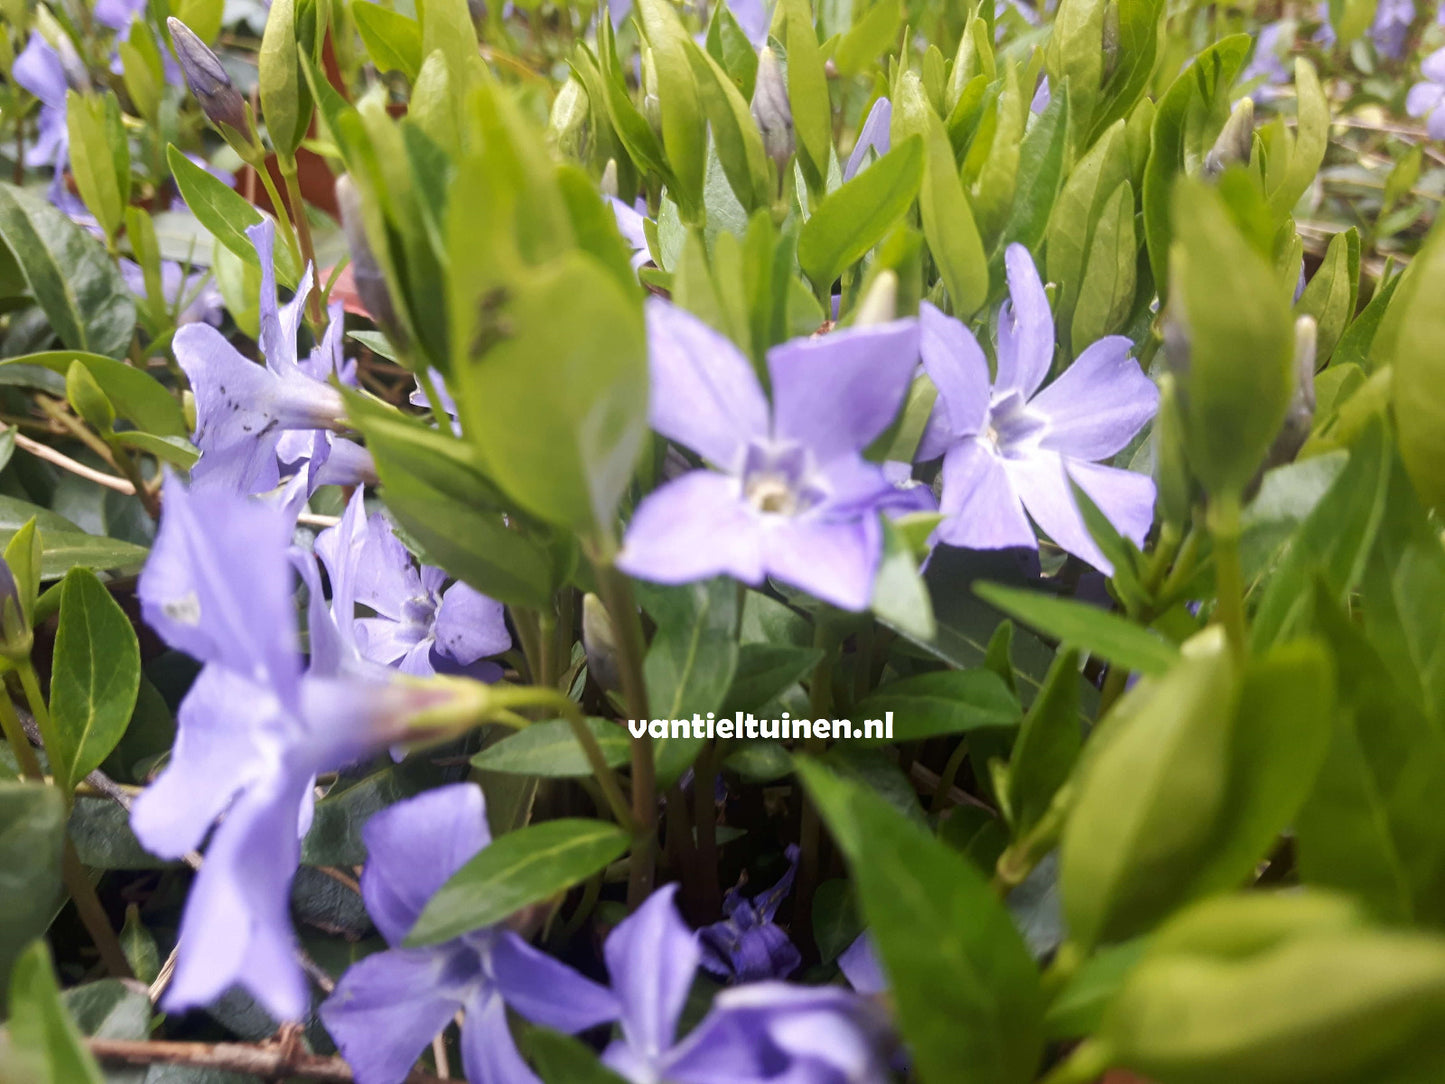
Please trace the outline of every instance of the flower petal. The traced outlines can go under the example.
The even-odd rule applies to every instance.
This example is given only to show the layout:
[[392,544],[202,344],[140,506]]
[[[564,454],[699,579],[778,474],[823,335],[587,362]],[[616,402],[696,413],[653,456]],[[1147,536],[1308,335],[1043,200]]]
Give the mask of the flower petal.
[[432,896],[455,872],[491,841],[481,789],[473,783],[441,786],[391,806],[371,816],[362,830],[369,857],[361,878],[362,895],[371,918],[388,943],[399,946]]
[[669,884],[654,891],[631,916],[621,922],[609,935],[603,948],[612,986],[621,1004],[621,1027],[627,1045],[636,1056],[651,1062],[672,1046],[678,1022],[701,957],[696,935],[685,925],[676,908],[677,884]]
[[312,268],[307,266],[292,301],[278,308],[274,256],[275,223],[269,217],[244,230],[258,255],[262,277],[259,298],[259,342],[268,370],[281,377],[299,374],[296,338],[302,317],[304,304],[312,283]]
[[32,30],[25,48],[13,58],[12,75],[15,82],[46,106],[64,112],[68,85],[60,56],[37,30]]
[[651,391],[650,424],[655,431],[688,447],[723,468],[734,468],[747,441],[768,434],[768,406],[750,362],[730,340],[687,311],[654,297],[646,305]]
[[1026,398],[1031,397],[1047,376],[1052,363],[1054,348],[1054,324],[1047,296],[1030,254],[1022,244],[1013,243],[1006,249],[1005,260],[1010,299],[999,315],[997,373],[994,390],[996,396],[1007,391],[1018,391]]
[[553,957],[536,949],[511,930],[502,930],[493,946],[491,957],[492,970],[498,991],[513,1010],[534,1023],[569,1033],[582,1031],[618,1017],[621,1007],[614,994]]
[[919,331],[916,319],[903,319],[880,325],[850,328],[814,338],[794,339],[768,351],[774,407],[774,436],[798,440],[812,449],[820,464],[844,453],[860,451],[882,433],[898,414],[918,361]]
[[1095,544],[1082,519],[1065,474],[1065,467],[1121,533],[1141,544],[1152,520],[1155,487],[1152,479],[1137,473],[1066,459],[1056,453],[1040,451],[1032,455],[1006,461],[1005,466],[1031,517],[1056,545],[1097,568],[1106,575],[1112,575],[1112,566]]
[[162,1004],[168,1013],[210,1004],[235,984],[243,988],[277,1020],[298,1021],[306,1014],[310,995],[297,957],[289,912],[290,887],[301,855],[297,829],[304,792],[310,787],[311,772],[289,768],[259,782],[241,795],[217,830],[188,897],[179,932],[179,953],[174,976]]
[[461,1006],[463,1001],[438,978],[446,958],[433,951],[390,950],[376,953],[350,966],[318,1013],[353,1072],[357,1084],[393,1084],[404,1079],[417,1058],[435,1036],[444,1029]]
[[541,1084],[539,1079],[524,1062],[517,1048],[507,1022],[505,1004],[495,991],[484,988],[474,993],[466,1003],[464,1020],[461,1029],[461,1044],[464,1070],[469,1084]]
[[238,793],[261,778],[273,763],[257,733],[264,733],[266,718],[282,709],[268,691],[223,666],[209,664],[202,670],[179,707],[176,742],[165,770],[133,801],[129,823],[145,849],[162,858],[175,859],[198,847],[211,826]]
[[1094,343],[1084,350],[1068,369],[1033,399],[1029,408],[1046,416],[1050,425],[1040,444],[1044,447],[1078,459],[1100,460],[1118,453],[1157,411],[1159,390],[1131,356],[1132,342],[1123,336],[1111,336]]
[[842,179],[845,183],[853,178],[864,164],[865,156],[871,148],[879,157],[889,152],[892,109],[890,99],[881,96],[873,105],[862,127],[842,173]]
[[678,584],[725,573],[754,586],[762,581],[764,570],[761,545],[762,533],[757,517],[743,501],[737,481],[727,475],[703,470],[689,472],[653,492],[639,504],[629,525],[617,566],[630,575],[656,582]]
[[764,537],[767,573],[783,582],[843,609],[858,611],[866,609],[870,601],[882,547],[881,532],[875,513],[865,513],[855,519],[842,521],[802,518],[782,521],[771,527]]
[[1434,82],[1422,82],[1413,85],[1408,91],[1405,105],[1406,111],[1411,117],[1422,118],[1437,108],[1445,98],[1445,86]]
[[971,332],[958,320],[945,314],[927,301],[920,306],[919,324],[921,332],[920,345],[923,366],[939,392],[939,400],[950,435],[960,437],[979,433],[984,426],[990,401],[989,368],[986,356]]
[[443,592],[435,620],[436,646],[440,652],[464,666],[484,657],[502,654],[511,647],[511,636],[507,629],[502,604],[482,594],[466,584],[458,582]]
[[955,444],[945,456],[942,469],[943,483],[940,511],[944,518],[938,529],[939,540],[949,545],[980,550],[1020,547],[1036,548],[1037,541],[1001,459],[990,452],[978,440],[970,439]]
[[887,990],[888,984],[870,937],[866,933],[861,935],[839,955],[837,963],[844,976],[857,992],[867,995],[879,994]]

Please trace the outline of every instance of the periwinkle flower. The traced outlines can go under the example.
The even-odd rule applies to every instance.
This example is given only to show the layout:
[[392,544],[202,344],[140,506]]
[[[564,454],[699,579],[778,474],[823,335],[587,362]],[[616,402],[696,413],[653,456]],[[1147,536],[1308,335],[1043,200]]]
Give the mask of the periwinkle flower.
[[880,1023],[867,1001],[837,986],[809,987],[773,981],[746,984],[718,993],[707,1016],[680,1042],[676,1030],[702,954],[696,936],[686,926],[675,909],[675,884],[658,889],[610,934],[603,948],[612,984],[621,1003],[620,1036],[605,1052],[602,1061],[632,1084],[758,1084],[786,1081],[790,1084],[864,1084],[886,1079],[885,1065],[880,1054]]
[[[175,357],[191,383],[196,402],[197,426],[193,439],[203,454],[191,472],[194,481],[248,495],[272,489],[280,482],[282,464],[305,459],[314,469],[318,485],[321,471],[340,443],[328,431],[337,427],[344,412],[341,395],[327,378],[348,379],[340,353],[341,320],[333,319],[326,338],[310,357],[298,361],[296,339],[312,275],[308,268],[291,303],[277,306],[273,258],[274,224],[268,219],[247,229],[261,262],[260,344],[266,365],[258,365],[240,354],[216,329],[199,322],[182,327],[173,340]],[[334,482],[357,482],[369,458],[347,457],[351,470],[335,473]]]
[[1425,120],[1429,136],[1434,139],[1445,139],[1445,47],[1429,55],[1421,62],[1421,73],[1424,79],[1410,88],[1406,100],[1406,109],[1410,116]]
[[616,196],[607,196],[606,199],[613,211],[620,233],[631,250],[630,257],[631,266],[636,270],[652,260],[646,235],[644,214],[635,207],[630,207]]
[[148,0],[95,0],[92,16],[98,24],[118,32],[128,31],[130,24],[135,17],[144,13]]
[[856,143],[843,169],[842,178],[844,182],[852,179],[863,166],[870,150],[880,157],[889,151],[891,143],[890,131],[892,112],[891,101],[885,97],[880,97],[872,106],[860,130]]
[[750,362],[730,340],[680,308],[654,298],[647,306],[651,384],[651,425],[658,433],[689,447],[719,469],[689,471],[645,497],[634,514],[617,565],[641,579],[678,584],[722,574],[759,586],[768,575],[841,608],[857,611],[867,607],[881,551],[880,510],[916,502],[895,488],[878,465],[865,461],[859,453],[891,423],[907,392],[918,355],[918,325],[911,319],[838,331],[810,340],[795,340],[770,349],[767,359],[773,398],[771,408]]
[[866,995],[876,995],[887,991],[888,985],[871,938],[865,933],[858,936],[852,944],[839,955],[837,963],[844,976],[856,992]]
[[224,132],[227,127],[243,139],[254,141],[254,134],[244,98],[234,86],[216,54],[184,23],[173,16],[166,20],[186,82],[208,119]]
[[[183,326],[193,323],[204,323],[216,328],[221,324],[224,311],[224,301],[211,276],[203,270],[184,270],[177,261],[163,260],[160,264],[160,280],[161,300],[168,310],[176,310],[176,325]],[[147,296],[144,270],[133,260],[120,258],[118,265],[122,277],[131,291],[141,297]]]
[[482,791],[473,783],[439,787],[374,814],[362,829],[368,857],[361,879],[361,893],[371,918],[390,947],[351,966],[319,1012],[359,1084],[400,1084],[425,1046],[462,1010],[461,1043],[466,1078],[474,1084],[534,1084],[538,1080],[522,1059],[508,1030],[507,1006],[533,1022],[562,1031],[577,1032],[615,1018],[619,1007],[612,993],[535,948],[506,926],[488,927],[438,945],[415,949],[400,947],[428,901],[455,872],[490,843]]
[[939,390],[939,400],[918,454],[920,461],[943,454],[940,542],[978,550],[1038,546],[1029,517],[1061,548],[1109,574],[1113,570],[1086,529],[1069,485],[1071,477],[1124,536],[1141,545],[1152,521],[1155,489],[1150,477],[1098,463],[1120,451],[1157,410],[1158,390],[1130,355],[1132,343],[1121,335],[1104,338],[1086,348],[1062,375],[1041,390],[1054,354],[1054,324],[1047,297],[1027,249],[1013,243],[1005,255],[1010,298],[998,320],[997,374],[991,385],[988,360],[965,325],[925,303],[920,316],[923,365]]
[[1390,60],[1399,60],[1403,57],[1409,33],[1416,15],[1414,0],[1379,0],[1369,34],[1378,54]]
[[310,666],[302,666],[293,607],[289,520],[281,510],[230,493],[189,489],[172,475],[164,481],[164,517],[137,589],[146,621],[168,644],[205,664],[177,712],[178,734],[169,764],[132,806],[131,825],[142,845],[162,858],[176,859],[197,847],[220,817],[182,917],[177,968],[162,1005],[170,1012],[210,1003],[237,984],[278,1019],[298,1020],[307,1009],[307,987],[296,957],[288,910],[290,885],[300,858],[299,837],[310,821],[313,779],[404,739],[412,715],[445,704],[450,691],[406,683],[379,669],[367,673],[339,651],[336,637],[318,621],[325,609],[312,605]]
[[[444,589],[446,574],[439,568],[424,565],[418,568],[384,516],[378,513],[366,519],[361,489],[356,490],[339,524],[320,533],[315,548],[326,566],[333,588],[335,618],[344,638],[351,637],[360,656],[420,677],[434,674],[439,666],[456,670],[471,668],[481,660],[505,652],[512,645],[501,604],[459,581]],[[473,675],[495,681],[502,674],[496,665],[486,664],[487,670]],[[355,617],[354,604],[366,605],[376,616]]]
[[36,120],[36,139],[24,154],[24,164],[28,167],[51,165],[64,156],[68,137],[66,122],[66,96],[69,84],[59,54],[38,31],[32,29],[25,48],[13,59],[12,74],[15,83],[39,100],[40,106]]
[[1250,61],[1240,76],[1241,81],[1259,80],[1260,84],[1255,93],[1262,98],[1277,97],[1281,92],[1277,88],[1291,81],[1291,72],[1285,65],[1281,57],[1292,49],[1295,25],[1292,20],[1282,19],[1263,25],[1256,35],[1255,49]]
[[700,963],[709,971],[737,982],[787,978],[802,962],[801,954],[783,929],[774,922],[777,910],[792,888],[799,862],[799,848],[793,844],[787,848],[788,867],[775,884],[751,899],[744,896],[738,886],[728,890],[721,905],[725,919],[699,930],[699,938],[703,953]]

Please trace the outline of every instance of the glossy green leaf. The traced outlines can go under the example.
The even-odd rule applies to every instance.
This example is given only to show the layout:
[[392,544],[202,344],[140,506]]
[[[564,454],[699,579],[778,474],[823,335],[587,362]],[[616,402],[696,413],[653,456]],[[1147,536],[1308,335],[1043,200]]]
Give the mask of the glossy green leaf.
[[120,416],[126,418],[144,431],[160,436],[187,437],[191,433],[179,403],[174,395],[149,374],[126,363],[102,355],[70,350],[61,350],[21,356],[0,360],[0,366],[11,365],[36,366],[64,376],[72,364],[79,363],[84,366]]
[[423,60],[420,27],[416,20],[390,10],[379,3],[363,0],[353,5],[351,11],[367,53],[380,72],[399,71],[412,81],[416,79]]
[[875,58],[896,47],[900,29],[905,21],[905,8],[902,0],[877,0],[865,8],[852,26],[840,39],[834,53],[834,61],[840,73],[849,76],[859,75]]
[[1321,167],[1329,140],[1330,118],[1328,101],[1313,65],[1304,57],[1296,57],[1294,65],[1294,81],[1298,114],[1295,134],[1288,144],[1288,163],[1277,187],[1268,193],[1271,207],[1278,215],[1288,214],[1313,183]]
[[1044,61],[1051,88],[1069,87],[1078,127],[1088,130],[1103,85],[1106,56],[1104,47],[1106,0],[1059,0],[1044,55]]
[[1408,268],[1377,337],[1378,364],[1394,364],[1391,398],[1399,435],[1400,453],[1425,503],[1435,508],[1445,506],[1445,314],[1438,302],[1437,285],[1445,271],[1445,230],[1435,229]]
[[[173,144],[167,147],[167,159],[177,186],[188,207],[220,244],[248,265],[259,268],[259,257],[244,230],[262,221],[262,214],[244,198],[200,166],[193,163]],[[276,274],[279,281],[289,288],[295,288],[299,280],[298,271],[287,245],[275,245]]]
[[637,8],[651,51],[652,63],[656,73],[662,142],[674,179],[671,194],[682,210],[685,220],[695,220],[702,203],[702,194],[707,155],[707,127],[687,47],[691,40],[672,5],[666,0],[639,0]]
[[828,290],[839,274],[864,256],[906,212],[919,192],[923,169],[923,145],[920,137],[910,137],[846,184],[827,195],[799,234],[798,259],[817,292]]
[[991,274],[996,282],[1003,278],[1003,253],[1008,244],[1017,243],[1036,251],[1043,240],[1067,164],[1071,94],[1065,86],[1052,95],[1049,104],[1030,126],[1020,146],[1016,181],[1013,187],[1012,204],[995,247],[991,264]]
[[133,297],[100,242],[40,197],[8,184],[0,184],[0,238],[19,266],[37,302],[59,340],[69,348],[120,358],[128,351],[137,317]]
[[980,597],[1007,613],[1057,640],[1082,649],[1110,663],[1144,674],[1163,674],[1177,661],[1178,651],[1174,646],[1154,633],[1118,615],[1088,604],[1039,592],[979,582],[974,589]]
[[1092,235],[1088,256],[1078,290],[1078,301],[1073,313],[1070,341],[1077,352],[1122,327],[1134,304],[1137,283],[1138,241],[1135,231],[1134,195],[1132,185],[1126,180],[1119,185],[1105,203]]
[[940,735],[963,733],[978,729],[1016,726],[1021,718],[1017,699],[997,674],[985,669],[969,670],[932,672],[885,683],[855,705],[851,713],[856,728],[867,718],[884,718],[885,712],[893,712],[893,741],[912,741]]
[[571,1036],[540,1027],[534,1027],[527,1033],[524,1044],[544,1084],[625,1084],[623,1079],[600,1062],[596,1053],[585,1043]]
[[1008,809],[1015,837],[1024,837],[1048,810],[1056,793],[1068,777],[1082,745],[1083,731],[1080,724],[1079,657],[1077,650],[1061,650],[1047,676],[1043,688],[1024,718],[1010,757],[1007,774]]
[[16,960],[10,981],[10,1014],[4,1066],[7,1075],[30,1084],[103,1084],[102,1072],[85,1045],[79,1030],[62,1004],[49,948],[43,940],[36,940]]
[[[488,746],[471,759],[475,767],[489,771],[552,778],[584,778],[594,773],[567,720],[556,719],[533,724]],[[611,720],[589,717],[586,722],[609,766],[620,767],[628,762],[630,754],[630,736],[625,726]]]
[[466,0],[428,0],[417,7],[421,26],[421,46],[420,55],[424,58],[439,50],[444,54],[449,77],[459,89],[467,87],[471,82],[476,71],[484,67],[480,59],[480,46],[475,25]]
[[1322,263],[1295,304],[1295,314],[1313,316],[1317,326],[1315,367],[1320,370],[1328,364],[1348,324],[1354,320],[1358,295],[1360,264],[1360,236],[1354,227],[1334,235],[1331,240]]
[[140,652],[136,632],[124,611],[93,573],[83,568],[73,568],[64,579],[52,674],[50,707],[58,748],[50,750],[62,787],[71,788],[102,763],[121,738],[135,708],[140,678]]
[[718,63],[690,40],[683,43],[682,49],[693,78],[700,105],[705,114],[715,142],[716,159],[721,165],[732,191],[745,211],[769,207],[775,194],[777,169],[768,157],[756,122],[751,116],[747,102]]
[[814,24],[810,0],[782,0],[774,19],[784,22],[783,39],[787,54],[787,85],[798,155],[810,191],[820,196],[825,188],[833,151],[833,114],[827,78]]
[[983,875],[964,858],[888,806],[872,789],[836,776],[816,763],[803,761],[797,766],[809,793],[847,859],[868,928],[890,982],[898,1023],[919,1079],[930,1084],[957,1081],[961,1065],[978,1084],[1021,1084],[1033,1080],[1042,1052],[1043,999],[1035,966],[1012,920]]
[[308,87],[300,75],[296,0],[273,0],[267,16],[258,59],[259,92],[265,124],[275,150],[282,159],[292,158],[305,135],[313,109]]
[[812,672],[823,656],[821,649],[780,643],[743,643],[738,647],[737,664],[732,679],[721,701],[723,714],[758,711]]
[[69,140],[70,168],[87,209],[93,214],[107,237],[114,238],[122,223],[130,195],[130,160],[128,138],[122,125],[118,103],[113,96],[82,95],[70,90],[67,95],[66,118]]
[[497,838],[457,871],[430,900],[405,941],[411,947],[440,943],[500,922],[523,907],[548,899],[604,868],[628,849],[628,834],[616,825],[584,819],[558,819],[524,827]]
[[[92,535],[77,531],[45,530],[43,534],[44,547],[40,562],[40,577],[43,582],[62,578],[70,569],[78,566],[100,570],[110,570],[125,574],[138,572],[145,562],[148,552],[146,548],[119,539]],[[10,530],[0,529],[0,545],[8,545],[17,533]]]
[[881,521],[883,534],[883,550],[876,575],[870,607],[878,619],[911,636],[928,639],[936,633],[936,624],[930,597],[918,570],[918,562],[907,538],[896,522],[884,516]]
[[57,789],[37,783],[0,782],[0,894],[7,902],[4,920],[0,922],[0,992],[6,988],[12,965],[26,943],[44,934],[61,900],[61,864],[66,818],[65,802]]

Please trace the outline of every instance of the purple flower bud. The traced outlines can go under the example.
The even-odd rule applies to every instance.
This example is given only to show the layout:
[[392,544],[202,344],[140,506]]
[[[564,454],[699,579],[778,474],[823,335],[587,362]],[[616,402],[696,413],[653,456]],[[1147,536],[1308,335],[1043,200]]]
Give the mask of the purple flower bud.
[[1206,178],[1218,177],[1231,164],[1248,162],[1252,153],[1254,118],[1254,102],[1246,96],[1237,103],[1217,139],[1204,159],[1202,171]]
[[177,56],[187,84],[201,105],[208,119],[215,125],[228,127],[243,135],[249,135],[251,128],[244,99],[234,86],[215,53],[180,20],[170,16],[167,21]]
[[795,142],[791,109],[786,84],[777,57],[770,48],[761,49],[750,111],[762,134],[766,153],[777,165],[780,172],[785,169],[795,150]]
[[409,340],[398,316],[384,275],[367,236],[359,192],[348,175],[342,175],[335,184],[335,194],[352,263],[352,271],[357,293],[374,322],[398,347],[405,349]]

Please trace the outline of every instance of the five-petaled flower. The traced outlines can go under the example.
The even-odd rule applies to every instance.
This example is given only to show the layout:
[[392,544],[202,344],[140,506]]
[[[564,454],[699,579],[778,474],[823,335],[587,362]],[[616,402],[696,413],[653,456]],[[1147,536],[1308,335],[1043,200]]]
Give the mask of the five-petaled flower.
[[744,896],[739,886],[728,889],[722,904],[724,919],[699,930],[703,968],[737,982],[787,978],[802,963],[802,957],[785,930],[774,921],[777,911],[791,889],[797,873],[800,851],[795,844],[786,849],[788,866],[775,884],[750,899]]
[[1041,390],[1054,355],[1054,326],[1047,296],[1026,248],[1014,243],[1005,252],[1010,298],[998,318],[997,376],[990,382],[989,364],[980,345],[964,325],[925,302],[920,316],[923,364],[940,395],[917,456],[921,461],[943,455],[940,542],[981,550],[1038,546],[1029,517],[1060,547],[1109,574],[1113,570],[1087,531],[1069,484],[1071,479],[1125,537],[1141,545],[1152,521],[1155,491],[1150,477],[1098,463],[1118,453],[1156,413],[1159,390],[1130,356],[1132,343],[1121,335],[1104,338],[1085,349],[1064,373]]
[[645,497],[633,516],[618,565],[630,574],[661,583],[683,583],[724,573],[756,586],[768,575],[846,610],[863,610],[868,604],[881,551],[880,509],[917,509],[922,491],[896,489],[880,467],[860,454],[893,420],[908,389],[918,358],[918,324],[910,318],[774,346],[766,357],[772,393],[772,409],[749,360],[726,338],[686,311],[660,300],[649,300],[647,311],[652,394],[651,425],[657,432],[694,450],[718,469],[690,471]]
[[474,784],[454,784],[433,789],[374,814],[362,830],[369,857],[361,878],[361,893],[374,924],[391,947],[352,965],[319,1012],[353,1071],[358,1084],[401,1084],[420,1052],[462,1009],[461,1046],[467,1079],[474,1084],[536,1084],[537,1078],[522,1060],[508,1028],[507,1006],[531,1021],[563,1031],[581,1031],[617,1017],[618,1005],[612,993],[538,950],[505,926],[487,927],[435,946],[412,949],[400,947],[429,900],[454,873],[490,843],[482,791]]
[[1411,116],[1425,120],[1430,138],[1445,139],[1445,47],[1432,53],[1421,62],[1421,70],[1424,80],[1413,85],[1407,94],[1406,105],[1407,111]]
[[[435,566],[417,566],[383,514],[365,515],[362,490],[357,488],[339,524],[320,533],[315,549],[326,566],[333,590],[333,614],[343,637],[350,638],[360,656],[417,676],[433,675],[438,669],[463,670],[480,679],[497,680],[502,672],[493,663],[478,671],[479,660],[505,652],[512,645],[501,604],[459,581],[444,589],[447,574]],[[375,616],[355,616],[357,603],[369,608]]]

